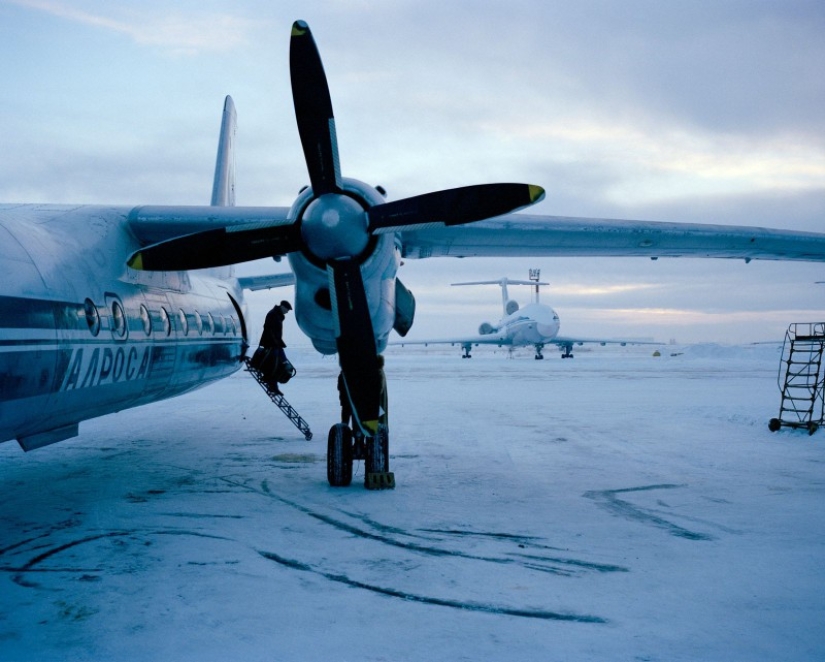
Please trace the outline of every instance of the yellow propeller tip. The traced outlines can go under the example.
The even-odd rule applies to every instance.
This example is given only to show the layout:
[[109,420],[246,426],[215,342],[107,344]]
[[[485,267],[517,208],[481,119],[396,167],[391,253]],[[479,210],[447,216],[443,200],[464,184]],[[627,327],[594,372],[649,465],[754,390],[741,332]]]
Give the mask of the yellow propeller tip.
[[541,200],[545,197],[545,190],[541,186],[533,185],[528,185],[530,200],[532,204]]

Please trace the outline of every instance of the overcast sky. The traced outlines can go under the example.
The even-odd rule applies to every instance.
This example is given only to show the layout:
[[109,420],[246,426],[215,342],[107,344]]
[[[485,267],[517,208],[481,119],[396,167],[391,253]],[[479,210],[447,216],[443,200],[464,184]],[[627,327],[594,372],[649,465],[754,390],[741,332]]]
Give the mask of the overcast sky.
[[[142,204],[208,204],[223,97],[231,93],[238,109],[237,200],[242,205],[289,205],[307,179],[290,96],[288,58],[290,26],[299,17],[311,24],[332,90],[343,174],[386,187],[392,199],[474,182],[521,181],[543,185],[548,195],[534,213],[717,223],[825,231],[825,5],[822,1],[558,2],[551,0],[491,2],[409,0],[197,1],[0,0],[0,54],[2,58],[0,200],[10,202],[68,202]],[[825,270],[822,265],[738,261],[549,258],[516,260],[408,260],[400,274],[418,300],[417,338],[475,332],[481,320],[496,321],[501,311],[497,288],[449,288],[452,281],[526,277],[528,267],[538,267],[550,285],[541,295],[562,317],[562,333],[592,336],[653,336],[660,340],[733,342],[780,339],[788,322],[825,319]],[[273,298],[285,292],[253,297],[256,308]],[[244,268],[269,271],[269,261]],[[512,291],[524,303],[528,292]]]

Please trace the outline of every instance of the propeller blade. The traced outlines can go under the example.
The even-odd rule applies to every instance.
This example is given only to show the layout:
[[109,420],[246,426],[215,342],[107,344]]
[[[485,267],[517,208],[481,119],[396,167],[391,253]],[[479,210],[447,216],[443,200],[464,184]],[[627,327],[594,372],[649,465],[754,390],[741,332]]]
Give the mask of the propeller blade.
[[322,62],[309,26],[303,21],[296,21],[292,28],[290,47],[290,70],[293,98],[298,128],[313,191],[316,197],[327,193],[342,191],[342,185],[336,134],[331,99]]
[[344,259],[329,261],[327,268],[330,280],[334,318],[337,322],[337,336],[336,340],[340,363],[355,422],[366,436],[375,436],[379,419],[380,385],[375,339],[359,264],[355,260]]
[[144,248],[134,253],[127,262],[129,267],[140,270],[167,270],[171,271],[210,268],[289,253],[301,249],[300,229],[293,225],[244,228],[234,227],[209,230],[161,242]]
[[369,231],[377,233],[415,227],[423,224],[442,223],[449,226],[473,222],[505,214],[530,205],[543,199],[545,192],[543,188],[534,185],[505,183],[506,184],[484,184],[451,189],[425,194],[374,206],[368,210]]

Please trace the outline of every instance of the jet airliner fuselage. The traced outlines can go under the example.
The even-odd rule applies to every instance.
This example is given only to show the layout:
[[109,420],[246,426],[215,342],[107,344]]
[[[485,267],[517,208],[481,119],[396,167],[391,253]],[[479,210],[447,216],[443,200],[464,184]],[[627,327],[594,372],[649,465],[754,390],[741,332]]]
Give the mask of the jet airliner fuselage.
[[501,319],[497,327],[493,327],[493,333],[499,334],[508,339],[512,345],[541,345],[551,342],[558,334],[560,327],[559,315],[549,306],[538,303],[529,303]]

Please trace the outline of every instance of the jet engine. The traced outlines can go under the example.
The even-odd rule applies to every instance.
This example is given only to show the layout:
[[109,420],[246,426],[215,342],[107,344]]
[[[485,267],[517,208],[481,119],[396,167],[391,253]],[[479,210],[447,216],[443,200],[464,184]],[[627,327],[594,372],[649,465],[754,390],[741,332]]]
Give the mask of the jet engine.
[[479,328],[479,335],[488,335],[494,332],[495,328],[488,322],[483,322]]
[[508,300],[505,306],[505,311],[506,315],[511,315],[519,310],[519,305],[517,301],[513,300]]

